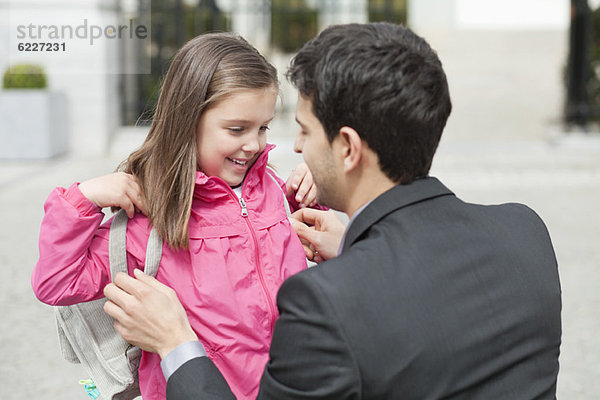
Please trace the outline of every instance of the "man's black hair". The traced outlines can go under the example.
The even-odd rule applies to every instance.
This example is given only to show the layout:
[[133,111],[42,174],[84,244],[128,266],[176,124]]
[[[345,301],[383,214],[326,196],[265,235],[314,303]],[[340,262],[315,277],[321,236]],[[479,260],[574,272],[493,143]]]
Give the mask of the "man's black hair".
[[398,183],[406,184],[428,174],[432,160],[451,109],[451,104],[446,77],[437,55],[425,40],[403,26],[387,23],[334,25],[326,29],[302,47],[292,61],[287,78],[297,87],[301,94],[312,101],[313,112],[324,128],[330,142],[337,136],[340,128],[348,126],[356,130],[360,136],[378,156],[381,169],[389,178]]

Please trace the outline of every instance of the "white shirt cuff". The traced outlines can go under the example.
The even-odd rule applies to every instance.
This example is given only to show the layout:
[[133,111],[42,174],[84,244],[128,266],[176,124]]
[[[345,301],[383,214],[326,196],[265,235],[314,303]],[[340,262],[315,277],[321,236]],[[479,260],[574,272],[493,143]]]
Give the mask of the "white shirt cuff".
[[208,356],[204,347],[199,341],[190,341],[181,344],[166,355],[161,361],[160,365],[164,376],[167,381],[174,372],[186,362],[194,358]]

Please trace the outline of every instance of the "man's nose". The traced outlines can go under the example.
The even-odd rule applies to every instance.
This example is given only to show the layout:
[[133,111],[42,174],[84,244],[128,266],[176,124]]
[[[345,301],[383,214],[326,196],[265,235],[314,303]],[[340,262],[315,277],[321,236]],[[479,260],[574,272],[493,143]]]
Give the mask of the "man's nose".
[[304,142],[303,135],[299,132],[298,132],[295,139],[294,144],[294,152],[298,153],[302,153],[302,149],[303,143]]

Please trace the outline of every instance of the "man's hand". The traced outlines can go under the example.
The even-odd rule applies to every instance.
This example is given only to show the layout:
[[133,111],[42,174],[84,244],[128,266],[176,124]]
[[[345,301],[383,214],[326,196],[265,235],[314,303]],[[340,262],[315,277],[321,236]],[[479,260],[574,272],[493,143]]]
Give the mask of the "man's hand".
[[326,211],[304,208],[293,213],[290,219],[292,226],[302,242],[307,258],[310,260],[318,263],[328,259],[336,257],[339,246],[345,230],[345,226],[342,222],[332,210]]
[[154,278],[137,269],[134,271],[135,279],[124,273],[118,273],[115,277],[114,282],[105,287],[104,294],[109,299],[104,306],[105,312],[115,319],[114,325],[117,332],[128,342],[148,351],[158,353],[162,358],[180,344],[198,339],[190,325],[185,311],[178,299],[176,293],[170,288],[159,282]]

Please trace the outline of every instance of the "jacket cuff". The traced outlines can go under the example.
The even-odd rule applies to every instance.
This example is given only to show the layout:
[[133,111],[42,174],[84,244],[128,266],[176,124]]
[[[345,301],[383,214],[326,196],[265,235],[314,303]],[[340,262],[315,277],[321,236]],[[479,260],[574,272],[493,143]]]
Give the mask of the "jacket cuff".
[[84,196],[79,189],[79,182],[76,182],[67,189],[59,188],[59,195],[79,211],[80,214],[86,216],[92,216],[96,214],[101,212],[101,208],[91,201]]

